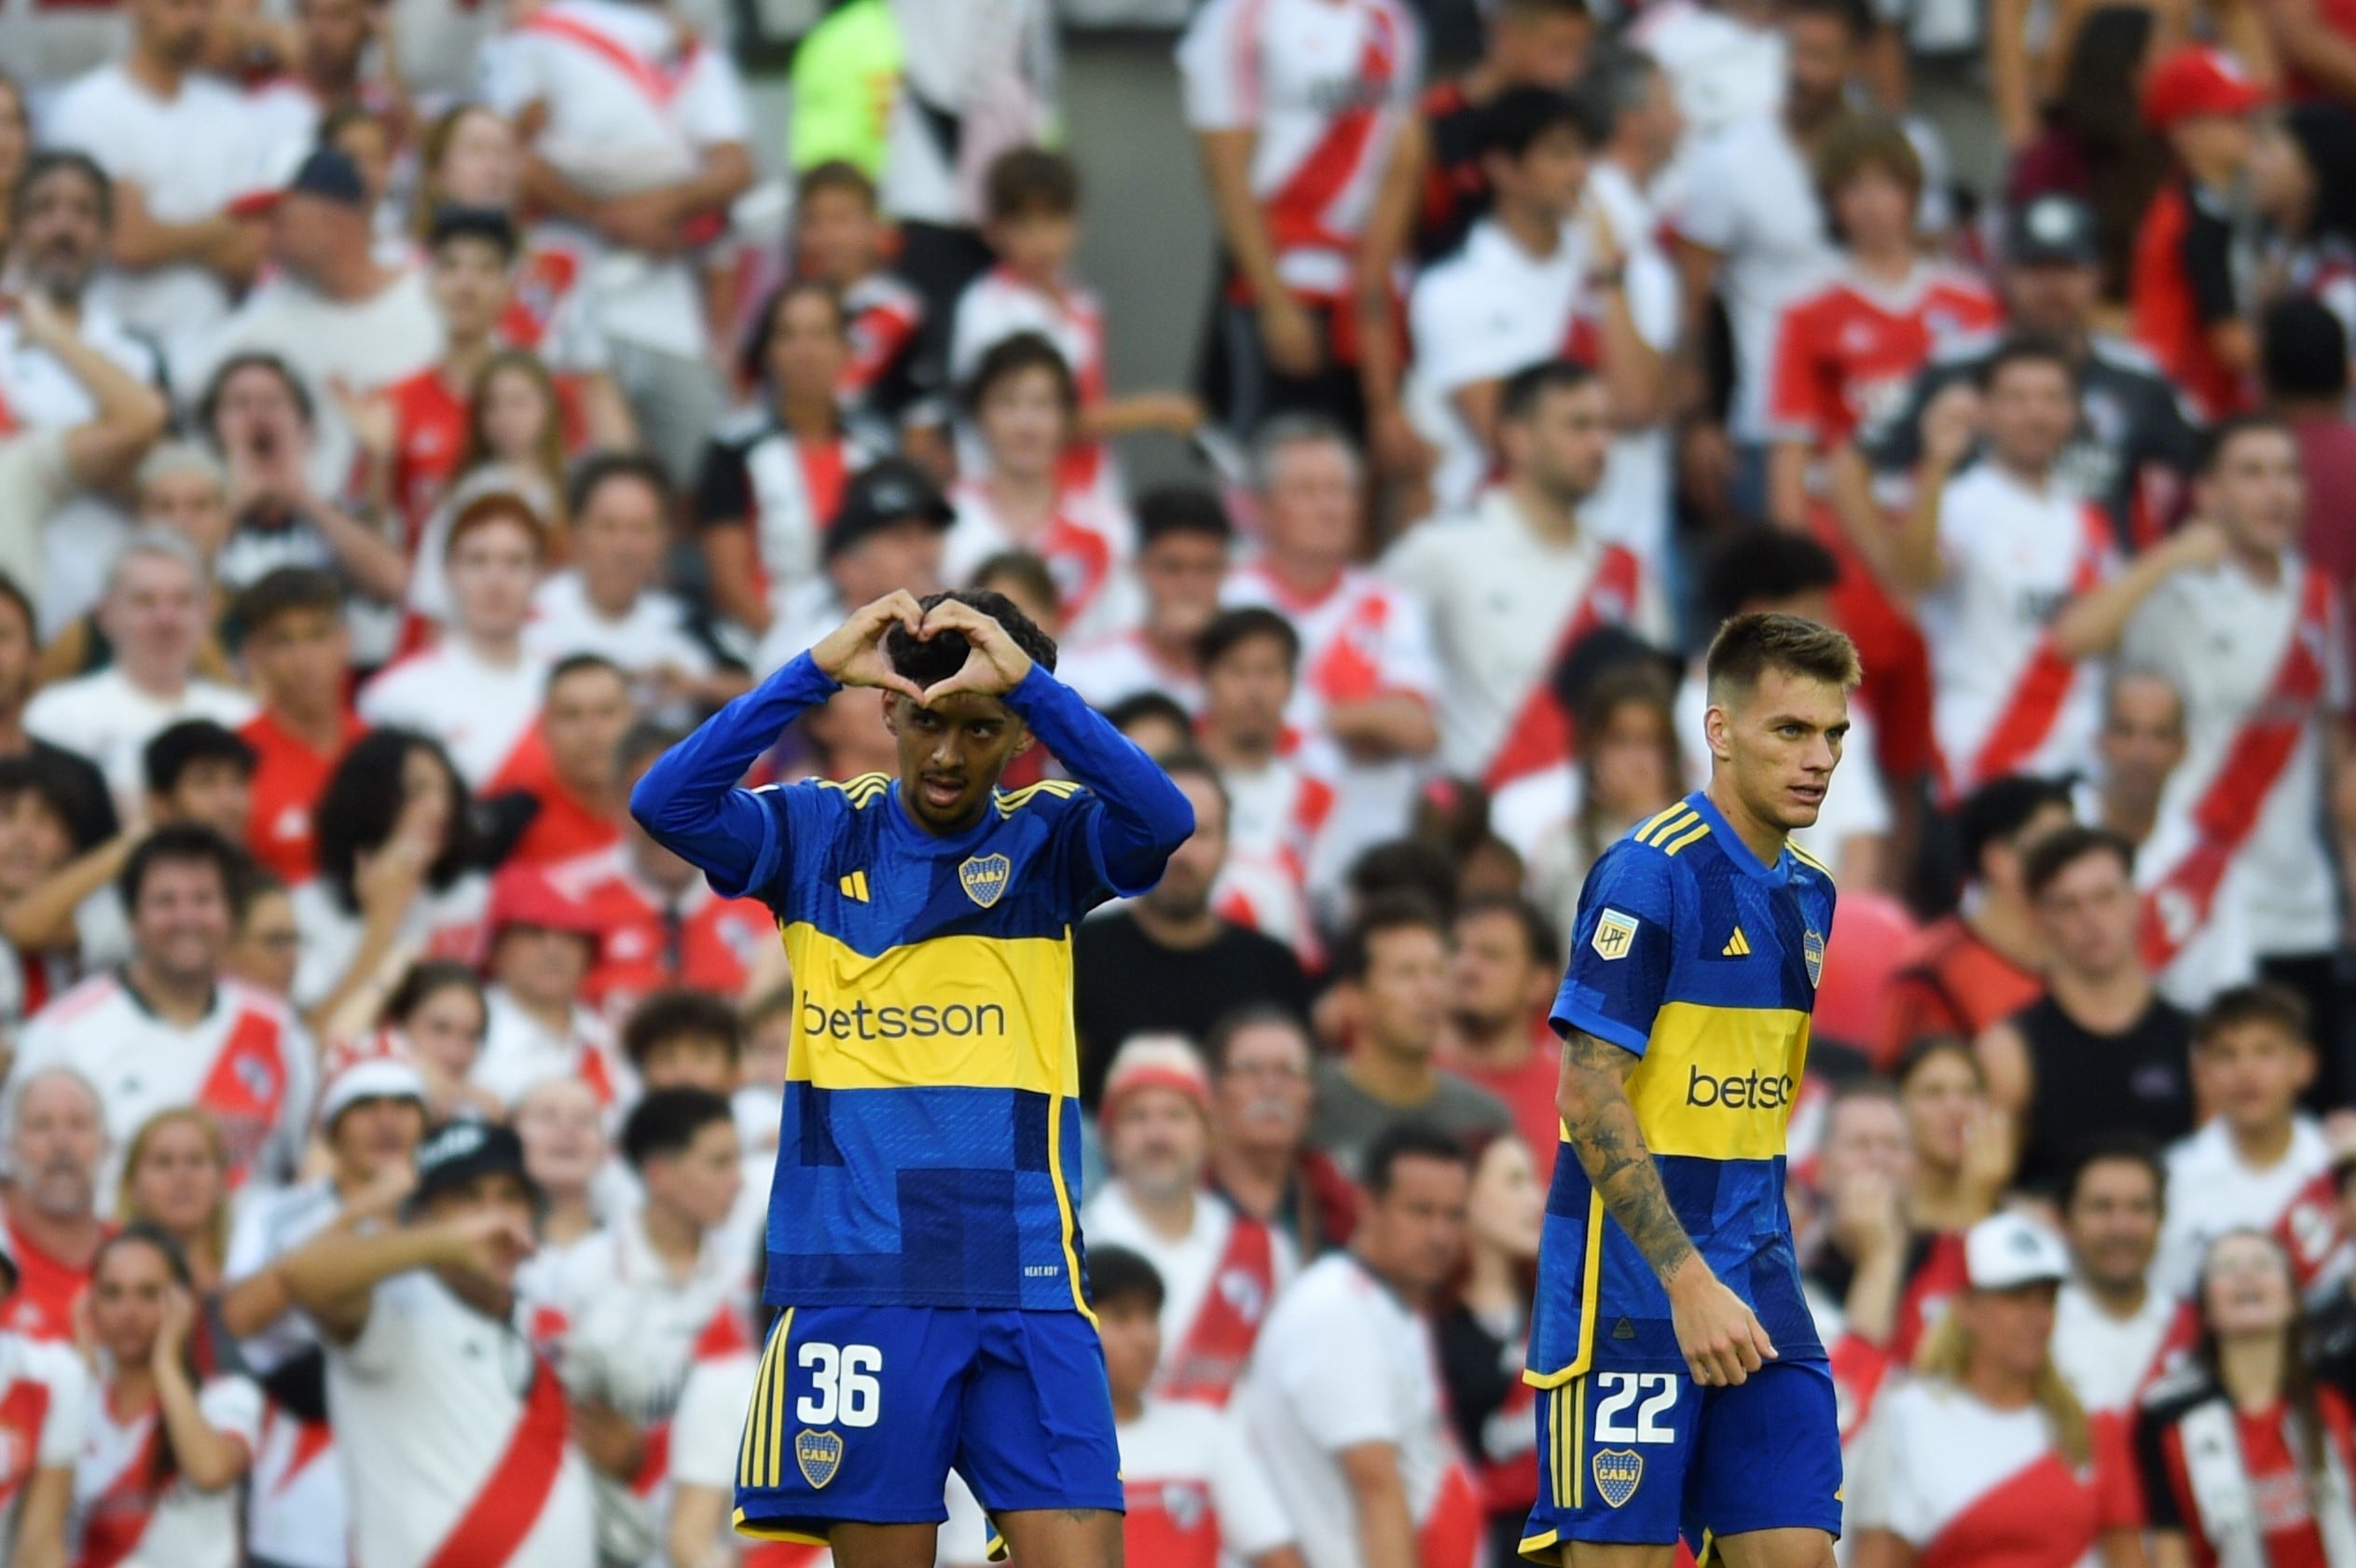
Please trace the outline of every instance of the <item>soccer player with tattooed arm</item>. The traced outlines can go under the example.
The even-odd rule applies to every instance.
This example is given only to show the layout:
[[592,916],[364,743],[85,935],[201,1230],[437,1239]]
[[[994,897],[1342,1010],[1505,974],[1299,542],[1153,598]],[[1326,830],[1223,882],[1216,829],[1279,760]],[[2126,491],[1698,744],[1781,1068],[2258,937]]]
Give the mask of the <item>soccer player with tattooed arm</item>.
[[1681,1534],[1705,1560],[1741,1568],[1833,1568],[1842,1479],[1833,1382],[1802,1295],[1784,1190],[1785,1139],[1835,904],[1831,876],[1788,837],[1815,820],[1849,727],[1847,695],[1859,678],[1856,651],[1842,634],[1795,615],[1760,612],[1728,620],[1706,656],[1709,785],[1633,829],[1599,858],[1580,895],[1571,962],[1550,1020],[1565,1039],[1557,1106],[1572,1157],[1558,1162],[1547,1208],[1526,1379],[1536,1386],[1540,1494],[1520,1548],[1531,1561],[1571,1568],[1668,1568]]
[[[1164,773],[1054,677],[1055,644],[1002,595],[979,591],[878,598],[654,763],[632,792],[632,812],[654,838],[704,870],[717,892],[762,899],[777,915],[797,991],[767,1238],[766,1300],[776,1310],[739,1449],[734,1523],[746,1535],[828,1545],[841,1568],[930,1568],[951,1467],[971,1484],[1014,1559],[1029,1568],[1118,1568],[1123,1496],[1110,1395],[1082,1271],[1079,1080],[1072,998],[1071,929],[1098,902],[1148,890],[1194,827],[1189,801]],[[898,748],[898,773],[747,791],[737,783],[792,722],[848,686],[875,688]],[[1004,769],[1038,741],[1072,777],[1001,792]]]

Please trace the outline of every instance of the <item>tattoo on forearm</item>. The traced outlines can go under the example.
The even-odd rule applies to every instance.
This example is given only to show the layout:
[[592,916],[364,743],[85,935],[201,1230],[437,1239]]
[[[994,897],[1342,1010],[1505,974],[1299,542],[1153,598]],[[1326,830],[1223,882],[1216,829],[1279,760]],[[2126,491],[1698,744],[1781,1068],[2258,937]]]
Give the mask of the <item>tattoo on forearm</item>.
[[1575,1030],[1564,1046],[1564,1078],[1582,1085],[1578,1117],[1565,1117],[1565,1125],[1581,1163],[1605,1204],[1660,1277],[1666,1281],[1694,1253],[1692,1243],[1674,1212],[1622,1084],[1636,1059],[1621,1048]]

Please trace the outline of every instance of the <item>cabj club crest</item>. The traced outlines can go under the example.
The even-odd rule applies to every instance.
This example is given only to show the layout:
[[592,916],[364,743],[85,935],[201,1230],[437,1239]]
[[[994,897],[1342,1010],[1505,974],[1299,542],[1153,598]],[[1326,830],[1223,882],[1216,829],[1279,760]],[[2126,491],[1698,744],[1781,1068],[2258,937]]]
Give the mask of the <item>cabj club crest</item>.
[[969,858],[959,865],[958,874],[964,891],[974,903],[986,910],[997,903],[1011,882],[1011,860],[1004,853]]
[[1599,1493],[1612,1508],[1620,1508],[1633,1497],[1640,1485],[1645,1465],[1643,1456],[1633,1450],[1599,1450],[1591,1456],[1591,1468]]
[[813,1489],[823,1489],[837,1474],[843,1455],[844,1444],[839,1435],[831,1431],[805,1430],[796,1435],[794,1448],[797,1465]]

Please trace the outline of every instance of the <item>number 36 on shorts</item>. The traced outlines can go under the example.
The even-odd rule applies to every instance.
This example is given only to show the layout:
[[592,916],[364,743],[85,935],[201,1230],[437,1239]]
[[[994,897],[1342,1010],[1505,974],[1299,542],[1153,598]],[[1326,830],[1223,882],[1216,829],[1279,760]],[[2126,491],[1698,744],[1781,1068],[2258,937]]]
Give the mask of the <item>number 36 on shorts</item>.
[[793,1411],[796,1421],[811,1426],[873,1427],[881,1412],[881,1375],[884,1363],[881,1350],[872,1345],[806,1341],[795,1348],[795,1363],[806,1379],[809,1391],[797,1399]]

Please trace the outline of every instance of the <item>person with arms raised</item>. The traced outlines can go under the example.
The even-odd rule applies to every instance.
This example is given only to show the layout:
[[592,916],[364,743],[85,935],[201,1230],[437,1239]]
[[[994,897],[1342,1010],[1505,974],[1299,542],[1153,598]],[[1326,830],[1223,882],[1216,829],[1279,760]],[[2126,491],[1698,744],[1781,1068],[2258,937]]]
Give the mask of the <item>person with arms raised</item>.
[[[777,913],[798,993],[770,1224],[766,1300],[785,1310],[770,1338],[737,1476],[738,1530],[760,1537],[826,1542],[843,1568],[875,1568],[931,1555],[953,1458],[1019,1558],[1108,1568],[1120,1560],[1123,1492],[1104,1365],[1086,1314],[1079,1240],[1079,1067],[1071,1021],[1071,928],[1097,902],[1147,890],[1195,824],[1186,794],[1052,675],[1055,646],[999,595],[893,593],[871,603],[658,761],[633,791],[632,810],[654,839],[703,868],[719,893],[759,896]],[[787,724],[847,684],[877,688],[899,745],[900,773],[751,792],[737,782]],[[997,781],[1036,738],[1075,778],[1001,794]]]

